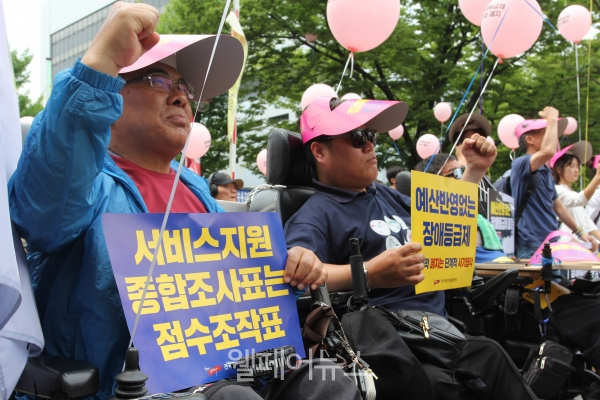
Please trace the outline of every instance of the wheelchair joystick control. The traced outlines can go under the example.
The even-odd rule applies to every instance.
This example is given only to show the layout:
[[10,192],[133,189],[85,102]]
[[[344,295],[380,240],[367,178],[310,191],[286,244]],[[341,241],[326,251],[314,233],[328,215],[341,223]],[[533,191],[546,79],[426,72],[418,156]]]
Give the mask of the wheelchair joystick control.
[[138,351],[134,346],[127,349],[125,360],[125,369],[115,377],[117,384],[113,394],[108,400],[117,400],[136,399],[143,396],[147,393],[147,388],[145,387],[145,383],[148,378],[146,374],[139,370],[139,355]]
[[549,241],[544,244],[542,252],[542,277],[545,283],[545,293],[551,293],[551,282],[553,278],[552,273],[552,254]]
[[366,280],[363,258],[360,252],[360,241],[356,238],[351,238],[350,243],[351,255],[349,259],[350,263],[354,295],[348,300],[348,304],[349,308],[356,311],[364,307],[368,306],[369,302],[368,293],[369,292]]

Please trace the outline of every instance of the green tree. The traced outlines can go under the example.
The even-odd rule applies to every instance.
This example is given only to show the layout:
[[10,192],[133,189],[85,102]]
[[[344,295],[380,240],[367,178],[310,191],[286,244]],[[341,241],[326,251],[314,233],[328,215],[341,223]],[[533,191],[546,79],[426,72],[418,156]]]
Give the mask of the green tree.
[[[368,98],[406,101],[410,106],[403,137],[398,141],[404,166],[412,167],[421,160],[414,149],[418,138],[427,132],[439,136],[440,125],[433,116],[432,109],[437,102],[446,101],[457,107],[482,60],[482,45],[478,27],[472,25],[461,15],[457,0],[418,1],[405,0],[397,28],[386,42],[371,51],[355,54],[354,72],[352,78],[345,76],[340,93],[354,92]],[[242,2],[241,23],[249,43],[249,55],[244,78],[247,83],[242,94],[254,93],[253,108],[259,111],[266,103],[287,107],[299,113],[300,98],[307,87],[315,83],[325,83],[336,86],[349,54],[332,36],[326,21],[326,0],[253,0]],[[525,54],[498,65],[483,97],[482,112],[495,126],[505,114],[514,113],[535,118],[538,111],[548,104],[557,107],[563,115],[577,116],[576,73],[573,46],[546,24],[536,46]],[[164,32],[181,33],[215,33],[221,17],[223,2],[216,0],[172,0],[161,18],[161,28]],[[250,135],[246,130],[240,129],[240,153],[247,160],[253,160],[260,149],[264,147],[265,135]],[[381,168],[400,162],[388,135],[381,135],[380,144],[376,149]],[[591,100],[589,116],[589,139],[600,148],[599,109]],[[478,75],[459,114],[469,112],[478,101],[482,78]],[[490,173],[496,177],[510,166],[509,149],[499,145],[500,153]],[[584,112],[587,80],[587,47],[581,46],[579,61]],[[592,74],[590,99],[597,98],[599,89],[593,73],[600,69],[600,61],[594,52],[600,43],[592,42]],[[550,21],[556,21],[559,13],[568,2],[543,2],[543,8]],[[490,54],[484,60],[484,79],[489,76],[496,58]],[[298,131],[297,125],[284,121],[268,124]],[[309,44],[305,33],[317,34],[317,40]],[[258,120],[260,113],[255,112],[255,125],[264,126],[266,122]],[[449,152],[450,146],[446,140],[442,149]],[[582,112],[582,125],[586,119]]]
[[29,82],[30,76],[30,71],[28,71],[28,67],[33,57],[29,52],[29,50],[26,50],[19,56],[16,50],[12,50],[11,54],[15,78],[15,84],[17,89],[19,106],[20,113],[20,117],[27,116],[35,117],[44,107],[42,103],[43,97],[41,96],[34,102],[30,99],[28,91],[22,91],[24,85]]

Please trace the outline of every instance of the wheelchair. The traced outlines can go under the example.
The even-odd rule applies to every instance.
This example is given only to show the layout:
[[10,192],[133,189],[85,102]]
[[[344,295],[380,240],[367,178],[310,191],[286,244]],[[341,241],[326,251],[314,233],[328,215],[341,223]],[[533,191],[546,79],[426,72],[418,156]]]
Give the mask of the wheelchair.
[[[504,292],[499,291],[492,307],[488,308],[480,318],[470,318],[475,316],[465,304],[464,298],[455,295],[447,300],[447,307],[450,314],[464,322],[467,327],[467,332],[474,335],[482,335],[497,341],[506,351],[517,366],[523,371],[523,367],[527,367],[526,360],[531,357],[532,352],[537,353],[542,343],[548,339],[555,341],[571,349],[574,358],[571,367],[571,371],[566,381],[552,400],[564,400],[573,399],[596,400],[600,399],[600,375],[586,367],[585,357],[560,334],[546,335],[543,321],[548,322],[548,310],[536,316],[535,306],[523,299],[523,294],[532,290],[525,287],[533,283],[533,278],[516,276]],[[572,296],[597,296],[597,286],[588,281],[576,282],[582,292],[570,294]],[[559,328],[555,326],[554,333]],[[586,290],[592,293],[585,293]]]

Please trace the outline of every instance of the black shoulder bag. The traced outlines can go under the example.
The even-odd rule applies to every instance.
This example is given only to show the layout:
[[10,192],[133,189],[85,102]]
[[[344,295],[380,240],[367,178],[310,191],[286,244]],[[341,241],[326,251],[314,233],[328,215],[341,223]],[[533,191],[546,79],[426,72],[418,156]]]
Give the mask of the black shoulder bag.
[[435,396],[431,383],[425,371],[419,361],[411,351],[388,317],[388,311],[378,307],[369,307],[368,291],[365,279],[363,265],[363,259],[360,253],[358,239],[351,239],[351,253],[350,262],[352,275],[354,294],[348,301],[349,312],[344,315],[341,324],[348,340],[360,360],[376,373],[378,378],[375,382],[378,400],[384,399],[396,399],[400,396],[405,400],[434,400]]

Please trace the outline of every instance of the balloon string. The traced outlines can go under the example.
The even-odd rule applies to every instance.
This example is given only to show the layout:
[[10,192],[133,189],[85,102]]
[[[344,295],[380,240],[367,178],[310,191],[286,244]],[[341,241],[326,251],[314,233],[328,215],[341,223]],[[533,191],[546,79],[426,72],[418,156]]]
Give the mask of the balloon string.
[[[586,110],[586,119],[585,138],[586,142],[588,139],[589,123],[589,114],[590,92],[591,70],[591,45],[592,41],[591,38],[588,41],[588,66],[587,87]],[[586,161],[581,162],[583,166],[581,176],[585,174],[586,165]],[[587,160],[587,154],[588,146],[584,146],[584,160]],[[592,14],[593,4],[593,0],[590,0],[590,14]]]
[[[484,47],[484,40],[482,34],[483,33],[480,33],[481,39],[481,52],[482,56],[480,68],[480,92],[483,85],[484,64],[485,53],[484,52],[485,45]],[[480,115],[484,114],[483,113],[482,111],[483,105],[483,97],[481,97],[480,106]]]
[[337,86],[336,90],[336,94],[338,93],[340,88],[341,88],[341,84],[348,66],[352,60],[352,68],[351,72],[350,77],[352,76],[353,66],[353,52],[351,52],[345,65],[344,68],[341,78]]
[[400,159],[401,161],[402,159],[401,153],[397,145],[393,139],[392,142],[397,152]]
[[[132,346],[137,329],[149,285],[157,259],[157,255],[163,244],[162,240],[176,191],[177,185],[185,160],[187,150],[191,135],[191,130],[192,124],[190,124],[190,129],[180,158],[184,161],[179,163],[178,167],[165,213],[156,243],[156,247],[153,254],[152,260],[144,287],[134,323],[131,333],[131,337],[128,347]],[[222,29],[226,18],[227,12],[230,6],[231,0],[227,0],[213,47],[207,70],[196,107],[194,115],[194,121],[198,112],[204,90],[214,57]],[[123,369],[125,368],[125,363]]]
[[537,9],[527,0],[524,1],[543,19],[543,21],[546,23],[556,32],[557,30],[551,22]]
[[[483,61],[489,52],[489,49],[494,42],[497,35],[502,25],[507,14],[510,9],[510,4],[509,4],[506,11],[502,17],[491,40],[490,45],[486,51],[483,57],[480,65],[475,72],[472,79],[457,108],[452,118],[449,123],[445,132],[440,139],[440,142],[434,152],[435,155],[439,151],[443,142],[443,138],[448,132],[464,103],[467,95],[469,92],[478,74],[480,73],[481,65]],[[427,171],[433,160],[433,157],[431,157],[425,168],[424,172],[428,172]],[[480,94],[480,97],[483,93],[483,90]]]
[[453,145],[444,163],[437,173],[439,175],[455,150],[457,144],[459,143],[463,133],[469,122],[478,104],[481,97],[485,91],[494,74],[496,68],[499,62],[499,58],[497,58],[488,78],[483,87],[477,102],[475,103],[466,120],[462,127],[462,128]]
[[[580,75],[579,71],[578,52],[578,44],[572,43],[575,49],[576,59],[576,67],[577,75],[576,73],[577,90],[578,112],[578,124],[579,138],[580,142],[582,138],[581,131],[581,107],[580,84]],[[580,190],[583,190],[583,175],[584,174],[580,173]]]
[[511,149],[510,153],[509,154],[509,158],[512,160],[510,161],[514,161],[516,155],[516,151],[515,149]]

